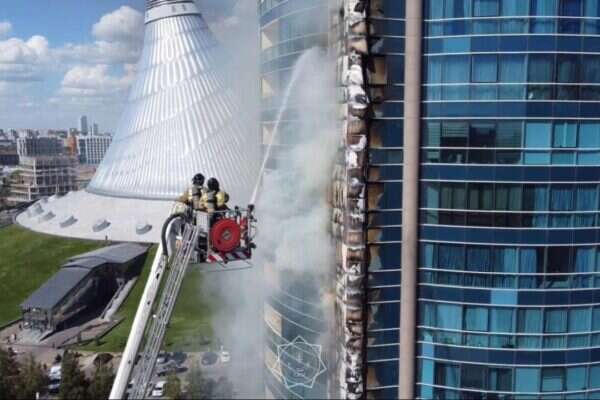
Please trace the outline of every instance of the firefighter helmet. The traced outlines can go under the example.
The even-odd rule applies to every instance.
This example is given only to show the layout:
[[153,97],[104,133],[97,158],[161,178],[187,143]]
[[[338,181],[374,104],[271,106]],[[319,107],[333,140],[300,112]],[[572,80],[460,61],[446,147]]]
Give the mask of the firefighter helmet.
[[207,186],[210,191],[214,191],[218,192],[220,190],[220,186],[219,181],[215,178],[213,177],[208,180]]
[[200,173],[198,173],[193,177],[192,182],[195,185],[200,186],[204,185],[205,179],[204,175]]

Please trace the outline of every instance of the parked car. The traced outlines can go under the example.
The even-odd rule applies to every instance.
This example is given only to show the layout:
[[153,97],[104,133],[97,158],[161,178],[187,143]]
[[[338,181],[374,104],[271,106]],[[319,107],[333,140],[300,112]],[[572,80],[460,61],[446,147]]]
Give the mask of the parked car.
[[221,363],[228,363],[231,361],[231,357],[229,352],[224,350],[221,350],[220,353],[220,359]]
[[59,379],[50,379],[49,381],[48,388],[48,392],[51,394],[56,394],[59,392],[60,388],[61,380]]
[[50,369],[48,376],[50,380],[58,380],[60,381],[62,377],[62,365],[58,364],[59,365],[53,365]]
[[181,373],[187,371],[187,368],[183,366],[177,364],[175,361],[172,360],[167,363],[159,366],[157,369],[157,375],[160,377],[166,376],[173,373],[174,374]]
[[182,364],[186,361],[187,357],[187,354],[183,352],[174,352],[172,355],[172,360],[173,360],[178,364]]
[[164,381],[161,381],[157,382],[152,391],[151,396],[154,397],[162,397],[164,394],[164,389],[166,385],[167,382],[163,380]]
[[156,360],[157,365],[164,364],[168,362],[171,358],[169,353],[163,352],[162,352],[158,354],[157,361]]

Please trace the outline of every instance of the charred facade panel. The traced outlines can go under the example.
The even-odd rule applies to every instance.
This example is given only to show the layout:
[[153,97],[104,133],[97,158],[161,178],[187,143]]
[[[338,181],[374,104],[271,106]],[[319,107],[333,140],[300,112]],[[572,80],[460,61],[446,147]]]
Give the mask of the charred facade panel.
[[332,229],[338,243],[336,299],[336,373],[333,397],[353,399],[360,398],[398,398],[400,310],[402,197],[404,52],[403,36],[404,32],[405,1],[401,0],[344,0],[335,11],[331,47],[338,57],[338,71],[343,100],[340,106],[340,114],[343,124],[339,158],[333,178],[333,208]]
[[336,363],[333,397],[351,399],[364,398],[366,391],[366,360],[367,296],[366,285],[368,258],[367,216],[368,190],[368,160],[370,101],[367,89],[367,69],[369,61],[368,20],[368,1],[344,0],[334,14],[338,22],[333,24],[334,40],[332,48],[337,51],[338,63],[338,78],[343,95],[339,110],[343,127],[338,160],[334,173],[332,186],[333,194],[332,230],[337,241],[336,302],[335,308],[336,324]]

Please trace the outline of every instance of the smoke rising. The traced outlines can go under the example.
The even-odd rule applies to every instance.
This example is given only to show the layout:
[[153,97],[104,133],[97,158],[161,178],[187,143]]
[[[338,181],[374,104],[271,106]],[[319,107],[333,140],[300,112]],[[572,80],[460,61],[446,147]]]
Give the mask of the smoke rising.
[[[337,147],[338,133],[332,101],[335,97],[334,67],[328,56],[316,48],[304,53],[292,71],[292,79],[277,126],[279,133],[275,135],[272,158],[277,160],[275,167],[265,175],[257,206],[258,220],[257,252],[253,261],[253,269],[206,275],[203,288],[208,294],[217,296],[225,305],[213,321],[216,336],[231,350],[233,370],[231,376],[240,397],[264,398],[264,367],[263,354],[265,345],[263,307],[266,296],[272,294],[272,288],[264,282],[272,282],[272,278],[264,275],[264,266],[268,263],[280,279],[279,286],[287,292],[298,292],[297,284],[303,285],[303,300],[323,306],[323,319],[332,321],[328,281],[333,271],[334,250],[328,230],[330,215],[327,193]],[[291,124],[286,120],[291,108],[301,111],[293,116],[300,119]],[[322,336],[318,341],[325,346],[326,338]]]
[[[313,49],[303,54],[290,73],[291,84],[279,88],[279,93],[284,93],[277,123],[270,126],[274,139],[274,149],[268,165],[276,167],[264,177],[257,206],[258,220],[257,248],[252,269],[205,274],[201,288],[207,296],[214,296],[222,305],[212,322],[215,335],[232,354],[230,378],[234,384],[239,398],[263,398],[265,394],[264,375],[266,371],[263,356],[266,341],[263,305],[266,297],[273,293],[272,286],[265,284],[274,280],[265,274],[266,263],[280,278],[279,285],[284,291],[298,293],[297,282],[302,281],[301,298],[309,302],[323,305],[323,319],[332,321],[327,282],[333,271],[334,249],[328,232],[330,212],[327,196],[333,163],[337,148],[338,133],[333,102],[336,97],[333,62],[321,50]],[[233,12],[218,25],[211,25],[225,50],[222,65],[229,74],[234,93],[244,108],[240,121],[246,127],[248,135],[255,135],[258,144],[260,136],[260,61],[259,24],[256,2],[244,0],[229,1],[217,6],[217,2],[197,0],[199,7],[210,23],[209,15],[222,13],[224,8]],[[326,338],[322,336],[319,341],[325,344]],[[292,114],[294,124],[288,122]]]

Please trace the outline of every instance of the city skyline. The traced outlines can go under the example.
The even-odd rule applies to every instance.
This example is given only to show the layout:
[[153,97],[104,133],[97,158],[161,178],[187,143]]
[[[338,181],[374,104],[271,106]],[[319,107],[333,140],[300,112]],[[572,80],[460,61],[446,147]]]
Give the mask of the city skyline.
[[[38,8],[32,0],[20,1],[8,0],[0,11],[0,126],[11,129],[66,129],[77,126],[72,123],[82,115],[95,115],[94,121],[108,131],[113,131],[122,112],[135,72],[135,66],[141,52],[143,33],[143,18],[144,0],[98,0],[82,2],[71,0],[57,0],[49,10]],[[239,23],[234,14],[237,0],[227,0],[214,7],[209,0],[197,1],[200,6],[210,4],[211,23],[225,26]]]

